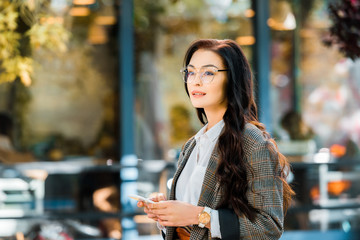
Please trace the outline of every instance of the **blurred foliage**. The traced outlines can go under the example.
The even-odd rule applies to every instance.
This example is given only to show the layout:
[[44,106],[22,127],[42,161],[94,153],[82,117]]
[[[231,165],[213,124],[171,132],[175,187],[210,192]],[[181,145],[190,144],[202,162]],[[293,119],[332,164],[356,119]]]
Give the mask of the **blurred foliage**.
[[178,104],[172,107],[170,111],[171,132],[170,136],[171,144],[176,147],[181,148],[181,147],[185,141],[186,141],[192,136],[196,134],[196,131],[192,128],[190,111],[185,106]]
[[134,17],[135,33],[142,41],[137,43],[137,48],[143,50],[152,50],[156,44],[154,34],[155,30],[165,31],[169,33],[183,33],[187,29],[193,27],[188,25],[195,19],[208,18],[210,14],[203,0],[194,1],[192,0],[160,0],[156,1],[150,0],[134,0]]
[[328,36],[324,40],[325,45],[329,46],[334,45],[347,57],[351,58],[353,60],[360,57],[360,0],[343,0],[330,4],[329,5],[329,15],[333,25],[329,28],[330,32]]
[[67,50],[66,45],[70,36],[69,32],[64,28],[59,18],[54,17],[48,6],[49,1],[45,0],[0,0],[0,83],[13,81],[19,78],[24,85],[29,86],[31,83],[31,75],[33,71],[33,60],[31,57],[32,50],[42,47],[51,51],[60,52],[64,52]]

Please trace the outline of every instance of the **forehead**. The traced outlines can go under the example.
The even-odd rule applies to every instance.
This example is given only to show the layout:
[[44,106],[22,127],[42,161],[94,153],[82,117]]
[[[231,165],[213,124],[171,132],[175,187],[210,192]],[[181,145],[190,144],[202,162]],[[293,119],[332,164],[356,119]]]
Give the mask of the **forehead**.
[[195,67],[196,68],[200,68],[207,65],[213,65],[219,68],[222,68],[223,66],[223,62],[221,57],[217,54],[212,51],[208,50],[200,49],[193,54],[190,60],[189,65],[191,65]]

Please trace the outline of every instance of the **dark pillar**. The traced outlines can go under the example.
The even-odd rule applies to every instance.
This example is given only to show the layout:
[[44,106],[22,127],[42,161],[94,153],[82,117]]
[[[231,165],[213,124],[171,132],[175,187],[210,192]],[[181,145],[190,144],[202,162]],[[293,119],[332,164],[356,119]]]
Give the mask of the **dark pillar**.
[[269,1],[265,0],[253,0],[252,2],[255,13],[254,22],[254,34],[256,41],[254,48],[253,64],[255,81],[255,89],[256,99],[258,107],[258,112],[260,121],[266,125],[268,132],[272,132],[271,106],[270,87],[271,87],[270,82],[270,30],[267,24],[267,21],[269,17]]
[[128,194],[137,194],[137,186],[136,182],[138,177],[137,158],[135,154],[134,123],[134,84],[135,80],[134,71],[134,32],[133,15],[134,9],[132,0],[120,0],[119,32],[118,42],[119,54],[119,95],[120,135],[120,144],[119,148],[121,149],[120,160],[121,168],[120,173],[121,187],[120,185],[121,199],[121,212],[122,216],[121,220],[122,226],[122,239],[124,240],[137,239],[136,225],[132,217],[135,212],[135,206],[136,202],[129,199]]

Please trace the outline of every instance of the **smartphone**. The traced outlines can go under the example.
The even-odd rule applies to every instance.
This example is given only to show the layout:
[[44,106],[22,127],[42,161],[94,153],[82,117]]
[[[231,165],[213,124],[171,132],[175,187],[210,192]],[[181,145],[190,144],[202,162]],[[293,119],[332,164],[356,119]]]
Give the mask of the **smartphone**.
[[153,203],[155,202],[149,199],[138,195],[132,194],[131,194],[127,196],[129,196],[129,197],[135,200],[139,201],[143,201],[147,203]]

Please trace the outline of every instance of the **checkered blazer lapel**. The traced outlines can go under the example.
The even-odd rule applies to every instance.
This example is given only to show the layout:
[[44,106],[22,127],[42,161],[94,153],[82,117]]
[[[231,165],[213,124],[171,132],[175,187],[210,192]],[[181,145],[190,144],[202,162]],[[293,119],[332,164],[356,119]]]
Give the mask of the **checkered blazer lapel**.
[[[212,153],[206,170],[199,200],[198,206],[207,206],[215,210],[220,200],[221,194],[219,194],[220,188],[220,184],[216,180],[215,175],[218,164],[219,158],[216,145]],[[191,138],[184,146],[183,150],[179,157],[178,164],[178,168],[175,174],[173,179],[173,183],[170,194],[170,200],[175,200],[175,195],[176,183],[190,156],[196,144],[195,138]],[[211,237],[207,228],[201,228],[195,225],[191,234],[190,239],[198,240],[201,239],[210,239]],[[167,227],[166,240],[170,240],[174,239],[175,227]]]
[[[183,149],[180,154],[178,162],[178,166],[174,176],[170,193],[169,200],[175,200],[175,193],[176,185],[177,181],[189,158],[191,153],[196,145],[196,141],[194,137],[193,137],[186,142]],[[176,227],[166,227],[166,240],[173,240]]]
[[[216,171],[218,166],[219,158],[217,148],[216,144],[212,153],[206,170],[198,203],[198,206],[207,206],[215,210],[220,201],[221,196],[220,191],[220,185],[218,181],[216,181]],[[210,231],[206,228],[201,228],[195,225],[191,234],[190,239],[196,240],[201,239],[211,239]]]

